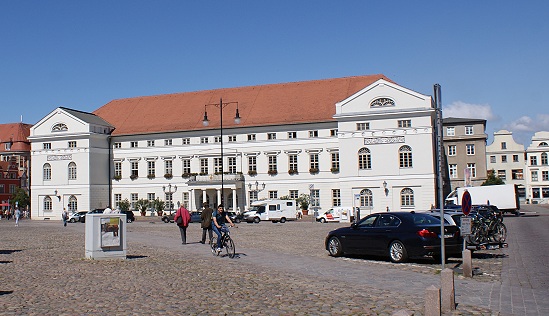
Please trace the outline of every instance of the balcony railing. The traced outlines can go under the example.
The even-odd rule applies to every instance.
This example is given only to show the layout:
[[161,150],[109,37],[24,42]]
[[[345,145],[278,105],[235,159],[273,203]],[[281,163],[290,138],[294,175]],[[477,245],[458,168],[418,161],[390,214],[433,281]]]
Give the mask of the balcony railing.
[[196,184],[200,184],[209,183],[207,184],[221,183],[222,179],[225,182],[229,183],[239,181],[244,181],[244,174],[209,174],[207,175],[193,175],[188,178],[188,184],[191,185]]

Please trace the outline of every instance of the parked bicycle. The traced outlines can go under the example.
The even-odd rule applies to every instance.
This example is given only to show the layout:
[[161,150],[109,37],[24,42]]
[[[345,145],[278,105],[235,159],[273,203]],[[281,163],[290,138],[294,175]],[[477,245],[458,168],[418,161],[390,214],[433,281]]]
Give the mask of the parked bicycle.
[[490,243],[496,243],[500,244],[505,242],[507,234],[507,230],[502,217],[501,213],[489,212],[477,212],[471,214],[472,220],[471,234],[468,236],[467,243],[474,245],[478,245]]
[[[235,247],[234,242],[230,236],[230,232],[228,227],[226,226],[222,226],[220,230],[222,234],[221,239],[221,244],[222,246],[221,251],[225,251],[229,258],[234,258],[236,252],[235,251]],[[221,253],[217,251],[217,236],[214,236],[210,241],[210,245],[213,256],[217,256]]]

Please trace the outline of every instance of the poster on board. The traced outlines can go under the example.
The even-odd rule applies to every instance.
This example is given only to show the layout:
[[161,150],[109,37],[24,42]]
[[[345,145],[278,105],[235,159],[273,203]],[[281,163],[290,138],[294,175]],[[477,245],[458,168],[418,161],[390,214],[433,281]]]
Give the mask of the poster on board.
[[110,218],[101,218],[101,247],[115,247],[120,246],[120,218],[116,217]]

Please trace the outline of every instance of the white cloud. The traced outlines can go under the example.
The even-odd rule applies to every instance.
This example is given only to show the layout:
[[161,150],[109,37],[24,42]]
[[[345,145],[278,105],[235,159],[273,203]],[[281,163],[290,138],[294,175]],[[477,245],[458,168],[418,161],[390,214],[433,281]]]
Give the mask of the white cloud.
[[515,120],[508,124],[506,124],[505,128],[511,131],[522,132],[528,132],[549,131],[549,115],[545,114],[539,114],[534,118],[527,116],[523,116]]
[[442,108],[443,117],[467,118],[482,119],[493,121],[499,120],[499,116],[493,113],[491,106],[487,104],[471,104],[460,101],[456,101]]

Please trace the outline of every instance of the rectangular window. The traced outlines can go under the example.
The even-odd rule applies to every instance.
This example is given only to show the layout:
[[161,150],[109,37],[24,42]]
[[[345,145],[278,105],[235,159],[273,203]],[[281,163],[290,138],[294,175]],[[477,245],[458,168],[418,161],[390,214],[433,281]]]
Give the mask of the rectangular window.
[[119,205],[122,200],[122,195],[120,194],[114,194],[115,208],[119,208]]
[[473,126],[465,126],[465,135],[473,135],[474,133]]
[[229,135],[228,138],[228,142],[236,142],[237,140],[237,136],[235,135]]
[[332,189],[332,206],[341,206],[341,194],[340,189]]
[[456,145],[449,145],[448,148],[448,156],[456,156],[457,150],[457,149]]
[[412,152],[408,151],[402,151],[399,153],[400,167],[401,168],[412,168]]
[[531,181],[533,182],[537,182],[538,180],[538,171],[534,171],[536,170],[532,171],[531,172]]
[[290,154],[289,156],[288,154],[289,166],[289,173],[297,173],[298,169],[298,155],[296,154]]
[[532,197],[535,198],[540,198],[540,188],[532,188]]
[[116,150],[117,149],[121,148],[121,143],[119,142],[115,142],[113,146]]
[[147,199],[149,202],[153,202],[156,199],[155,194],[156,193],[147,193]]
[[6,142],[5,145],[5,149],[6,151],[10,151],[11,150],[11,146],[13,144],[10,142]]
[[165,139],[164,141],[164,145],[167,146],[172,146],[173,142],[172,139]]
[[319,134],[318,130],[311,130],[313,131],[309,131],[309,138],[316,138],[320,135]]
[[507,163],[507,156],[506,155],[502,155],[501,158],[501,162],[503,163]]
[[173,210],[174,208],[173,197],[173,193],[165,193],[165,209]]
[[504,149],[502,150],[507,149],[506,142],[501,142],[501,149]]
[[338,129],[331,129],[330,132],[330,136],[333,137],[337,137],[338,133]]
[[43,149],[47,150],[51,149],[51,143],[43,143]]
[[272,199],[277,199],[278,197],[278,192],[276,191],[269,191],[269,198]]
[[339,152],[332,152],[331,155],[331,171],[334,172],[338,172],[340,167],[339,158]]
[[407,128],[411,127],[411,120],[398,120],[398,127],[401,128]]
[[190,159],[186,158],[182,160],[182,164],[183,174],[190,174],[191,172],[191,163]]
[[466,144],[466,154],[469,155],[475,155],[475,145],[473,144]]
[[270,140],[275,140],[276,138],[276,133],[268,133],[267,135],[267,139]]
[[0,193],[5,193],[4,188],[4,184],[0,184]]
[[208,137],[201,137],[200,139],[200,143],[203,144],[209,143],[208,142]]
[[258,192],[256,191],[248,191],[249,195],[249,204],[250,206],[253,202],[258,200]]
[[294,200],[298,198],[299,196],[299,191],[297,190],[289,190],[289,197],[290,199],[294,199]]
[[147,172],[148,177],[155,177],[155,161],[148,161],[147,163],[148,169],[148,174]]
[[446,132],[447,136],[455,136],[455,127],[447,127]]
[[273,172],[277,173],[277,156],[273,155],[269,155],[268,158],[268,171],[272,173]]
[[10,184],[9,187],[9,192],[10,194],[14,194],[16,189],[16,185],[14,184]]
[[519,162],[519,155],[514,155],[512,156],[513,162]]
[[497,176],[502,180],[506,180],[506,170],[498,170]]
[[454,179],[458,178],[458,175],[457,164],[450,164],[449,167],[449,176]]
[[547,153],[542,153],[541,156],[541,165],[548,165],[548,157]]
[[214,143],[220,143],[221,141],[221,136],[215,136],[214,139]]
[[318,189],[312,189],[310,193],[310,205],[314,207],[319,207],[320,205],[320,190]]
[[247,137],[248,141],[255,141],[256,139],[256,134],[248,134]]
[[288,139],[293,139],[297,138],[297,132],[293,131],[295,132],[288,132]]
[[138,201],[138,193],[131,193],[130,198],[131,196],[131,204],[130,208],[133,210],[137,209],[136,208],[135,206],[137,201]]
[[545,198],[549,198],[549,187],[543,187],[542,190],[542,197]]
[[310,161],[310,171],[313,172],[318,172],[319,170],[319,155],[316,153],[309,155]]
[[136,148],[138,147],[138,143],[137,141],[134,141],[130,142],[130,147],[132,148]]
[[155,140],[147,140],[147,147],[155,147]]
[[200,158],[200,174],[205,175],[207,175],[209,173],[208,160],[207,158]]
[[542,181],[549,181],[549,171],[542,171]]
[[215,174],[219,174],[222,173],[222,159],[220,158],[214,158],[214,172]]
[[248,171],[257,172],[257,157],[255,156],[248,156]]
[[523,169],[513,169],[512,172],[512,179],[515,180],[523,180]]
[[49,164],[45,164],[43,168],[43,179],[44,181],[48,181],[51,180],[51,166]]
[[77,145],[76,141],[69,141],[68,143],[68,147],[71,148],[76,148],[77,146]]
[[182,144],[185,145],[189,145],[190,143],[190,138],[182,138]]
[[236,174],[237,172],[237,164],[236,157],[228,157],[228,172],[231,174]]
[[164,163],[165,175],[173,175],[173,161],[171,160],[165,160]]
[[536,166],[537,164],[537,156],[530,156],[530,165],[532,166]]
[[182,197],[182,205],[186,208],[188,209],[189,207],[189,193],[187,192],[183,192]]
[[496,163],[496,156],[490,156],[490,163]]
[[471,178],[475,178],[476,176],[476,164],[474,163],[467,163],[467,168],[469,171],[469,175],[470,173]]
[[122,175],[122,162],[117,161],[115,162],[114,163],[114,176],[117,177],[121,177]]
[[356,130],[360,131],[369,130],[370,128],[370,126],[368,122],[363,122],[359,123],[356,123]]
[[132,161],[131,164],[131,176],[134,177],[138,177],[139,173],[138,172],[138,162],[136,161]]

